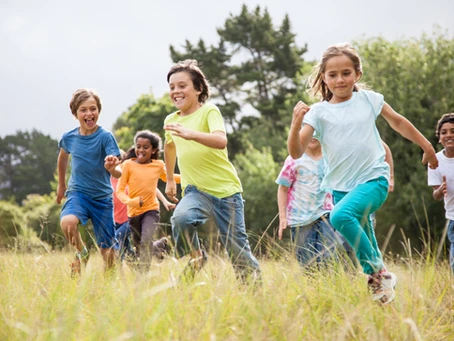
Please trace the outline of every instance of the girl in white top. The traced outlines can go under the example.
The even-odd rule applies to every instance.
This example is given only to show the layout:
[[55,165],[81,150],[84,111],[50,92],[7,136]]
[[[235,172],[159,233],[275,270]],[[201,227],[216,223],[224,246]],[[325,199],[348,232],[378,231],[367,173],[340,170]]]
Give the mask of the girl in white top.
[[373,299],[385,304],[394,300],[395,275],[386,270],[377,243],[369,215],[377,210],[385,201],[387,197],[389,181],[389,167],[385,160],[385,151],[375,122],[380,113],[393,129],[422,148],[424,152],[422,163],[429,163],[429,167],[436,168],[438,164],[434,149],[430,143],[413,125],[409,120],[397,113],[385,102],[382,95],[372,91],[360,90],[357,83],[362,75],[361,61],[356,51],[351,45],[344,43],[331,46],[325,51],[310,80],[311,91],[315,95],[320,95],[322,101],[310,107],[301,101],[296,104],[288,139],[289,154],[295,159],[301,157],[310,141],[315,129],[328,165],[327,171],[321,186],[323,190],[332,191],[335,205],[331,215],[331,224],[344,236],[355,251],[364,272],[370,276],[368,282],[373,294]]

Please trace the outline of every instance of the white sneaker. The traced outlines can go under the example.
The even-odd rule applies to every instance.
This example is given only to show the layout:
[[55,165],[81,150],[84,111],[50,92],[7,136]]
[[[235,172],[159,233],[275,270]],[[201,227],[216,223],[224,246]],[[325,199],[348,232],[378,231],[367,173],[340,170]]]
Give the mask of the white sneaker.
[[372,292],[372,296],[374,301],[378,301],[385,305],[390,303],[394,300],[395,296],[395,288],[397,283],[397,279],[396,275],[390,272],[385,272],[383,273],[379,273],[369,276],[368,285]]

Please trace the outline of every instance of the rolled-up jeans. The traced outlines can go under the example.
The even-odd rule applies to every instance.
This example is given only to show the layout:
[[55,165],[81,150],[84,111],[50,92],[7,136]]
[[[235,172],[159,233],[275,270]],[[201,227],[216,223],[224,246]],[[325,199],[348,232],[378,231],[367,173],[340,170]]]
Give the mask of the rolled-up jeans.
[[245,225],[244,216],[244,202],[240,192],[225,198],[219,198],[198,190],[194,185],[188,185],[184,191],[184,196],[177,205],[171,219],[172,227],[172,232],[176,246],[175,251],[177,256],[181,257],[194,250],[199,250],[200,245],[197,231],[211,219],[218,230],[220,238],[232,262],[233,267],[238,278],[245,280],[251,275],[256,277],[260,277],[261,270],[258,261],[252,254]]
[[333,191],[334,207],[331,213],[331,217],[330,221],[334,228],[342,234],[354,250],[361,266],[365,274],[373,274],[383,269],[384,267],[382,256],[376,239],[373,226],[370,218],[370,214],[376,211],[385,202],[388,192],[388,180],[382,176],[357,186],[349,192]]

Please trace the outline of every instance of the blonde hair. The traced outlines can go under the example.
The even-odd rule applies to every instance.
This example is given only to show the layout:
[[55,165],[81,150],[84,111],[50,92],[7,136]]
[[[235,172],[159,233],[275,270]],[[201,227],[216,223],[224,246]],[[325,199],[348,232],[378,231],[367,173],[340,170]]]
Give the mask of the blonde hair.
[[100,111],[101,113],[102,105],[99,95],[98,95],[95,90],[87,89],[77,89],[73,94],[70,103],[70,109],[72,114],[76,117],[77,117],[77,111],[81,104],[91,97],[95,99],[98,109],[99,113]]
[[[328,60],[334,57],[345,55],[352,61],[356,73],[361,76],[362,74],[362,67],[361,60],[356,50],[348,43],[341,43],[332,45],[325,50],[319,63],[315,66],[313,71],[308,80],[309,88],[309,93],[315,97],[319,97],[323,100],[330,101],[333,95],[323,80],[322,74],[324,74]],[[359,84],[355,84],[353,91],[357,91],[364,87]]]

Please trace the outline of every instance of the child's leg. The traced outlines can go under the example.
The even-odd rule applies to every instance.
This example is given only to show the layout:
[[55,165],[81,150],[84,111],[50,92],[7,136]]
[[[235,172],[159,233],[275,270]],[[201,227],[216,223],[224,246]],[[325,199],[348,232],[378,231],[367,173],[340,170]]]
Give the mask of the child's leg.
[[205,224],[209,218],[213,209],[213,204],[204,194],[197,190],[194,186],[188,185],[185,189],[185,194],[184,196],[177,205],[171,218],[172,232],[175,242],[175,252],[177,257],[182,257],[191,252],[191,258],[197,258],[202,256],[197,232],[197,228]]
[[116,243],[115,234],[115,223],[113,217],[113,202],[111,198],[108,198],[96,200],[87,197],[86,199],[89,210],[90,219],[91,219],[97,244],[104,260],[107,269],[114,266],[114,260],[115,256],[114,247]]
[[82,241],[80,233],[78,229],[79,219],[74,215],[66,215],[61,218],[60,225],[63,233],[65,237],[70,243],[77,251],[82,252],[84,245]]
[[[359,185],[349,193],[334,191],[334,197],[335,205],[330,218],[332,224],[346,239],[355,251],[357,257],[363,270],[367,274],[372,274],[377,272],[384,268],[381,254],[378,248],[376,240],[370,223],[368,223],[368,217],[370,213],[375,211],[386,201],[388,187],[388,183],[385,178],[381,177],[360,185]],[[367,234],[363,227],[367,225]]]
[[450,220],[449,222],[447,235],[450,243],[450,256],[449,254],[450,260],[450,265],[453,273],[454,275],[454,220]]
[[114,265],[115,257],[115,253],[114,248],[101,248],[100,251],[104,261],[106,268],[112,268]]
[[141,227],[142,232],[141,237],[139,249],[140,261],[146,268],[151,264],[152,256],[153,238],[157,228],[160,218],[159,211],[155,210],[151,210],[153,211],[148,211],[142,214],[141,224],[142,228]]
[[246,230],[244,218],[244,205],[242,195],[237,193],[229,197],[220,199],[212,197],[216,203],[214,206],[214,217],[216,225],[220,233],[220,237],[229,255],[238,278],[245,282],[251,275],[258,278],[262,275],[259,263],[251,251]]
[[317,240],[316,236],[317,232],[316,228],[312,225],[303,226],[297,227],[295,229],[294,237],[292,238],[295,244],[295,252],[297,260],[303,268],[311,265],[315,265],[318,252],[316,246]]

